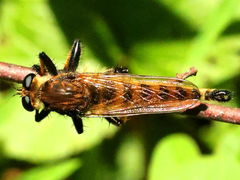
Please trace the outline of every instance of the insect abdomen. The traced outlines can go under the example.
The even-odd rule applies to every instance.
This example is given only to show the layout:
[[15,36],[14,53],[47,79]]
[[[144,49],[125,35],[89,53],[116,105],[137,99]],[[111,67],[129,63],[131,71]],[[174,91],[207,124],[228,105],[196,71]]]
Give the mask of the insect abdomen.
[[188,81],[177,79],[165,79],[157,77],[147,77],[127,75],[113,75],[115,76],[107,75],[95,74],[81,77],[88,88],[90,92],[91,102],[92,102],[88,110],[85,114],[87,116],[95,115],[100,116],[108,116],[112,115],[119,116],[123,116],[137,114],[142,114],[174,112],[179,112],[187,109],[194,106],[199,101],[200,97],[200,93],[197,87]]

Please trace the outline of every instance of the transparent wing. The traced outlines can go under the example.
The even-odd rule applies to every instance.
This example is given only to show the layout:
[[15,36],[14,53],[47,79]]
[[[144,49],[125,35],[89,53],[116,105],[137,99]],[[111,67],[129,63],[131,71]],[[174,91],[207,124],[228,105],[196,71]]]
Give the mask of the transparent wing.
[[79,77],[83,82],[89,86],[94,86],[97,90],[99,102],[89,107],[88,111],[83,114],[86,116],[116,116],[116,117],[137,115],[146,114],[155,114],[177,112],[181,112],[194,107],[198,105],[200,96],[198,88],[192,83],[186,80],[175,78],[162,77],[150,76],[146,76],[123,74],[114,74],[110,75],[102,74],[81,74]]

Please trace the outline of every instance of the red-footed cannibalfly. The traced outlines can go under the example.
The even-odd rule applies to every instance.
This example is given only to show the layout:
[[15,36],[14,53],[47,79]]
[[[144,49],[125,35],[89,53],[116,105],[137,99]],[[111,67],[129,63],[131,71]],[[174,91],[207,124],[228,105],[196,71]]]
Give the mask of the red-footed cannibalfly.
[[200,89],[192,83],[184,78],[176,78],[152,76],[133,75],[128,73],[128,69],[120,67],[115,68],[103,73],[80,73],[76,72],[79,63],[81,51],[80,40],[75,40],[64,67],[62,70],[57,70],[51,59],[43,52],[39,53],[40,65],[35,65],[32,67],[36,70],[37,74],[29,74],[23,79],[22,89],[18,92],[22,97],[22,105],[28,111],[35,111],[35,121],[39,122],[45,118],[52,110],[60,114],[70,116],[78,133],[83,133],[82,117],[103,117],[111,123],[118,126],[123,123],[122,117],[147,114],[156,114],[176,112],[183,112],[194,107],[198,106],[200,101],[205,100],[213,100],[222,102],[231,100],[231,94],[228,90],[205,89]]

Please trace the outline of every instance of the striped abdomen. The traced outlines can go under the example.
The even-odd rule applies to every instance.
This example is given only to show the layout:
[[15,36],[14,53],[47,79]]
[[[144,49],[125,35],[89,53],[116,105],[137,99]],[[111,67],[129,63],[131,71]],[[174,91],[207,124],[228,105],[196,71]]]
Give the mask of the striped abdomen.
[[89,89],[92,99],[91,104],[85,114],[85,116],[126,116],[142,114],[164,113],[171,112],[180,112],[193,107],[197,105],[201,96],[199,91],[197,87],[190,82],[184,80],[173,78],[158,77],[146,76],[128,75],[116,74],[112,75],[100,74],[79,74],[79,78],[81,78],[84,84],[88,84]]

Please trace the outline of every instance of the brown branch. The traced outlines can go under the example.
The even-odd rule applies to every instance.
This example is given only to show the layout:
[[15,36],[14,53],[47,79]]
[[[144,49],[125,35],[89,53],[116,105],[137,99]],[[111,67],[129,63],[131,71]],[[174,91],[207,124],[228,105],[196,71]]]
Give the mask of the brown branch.
[[196,76],[197,72],[197,69],[194,67],[192,67],[189,69],[190,70],[184,73],[177,73],[176,76],[177,78],[182,79],[186,79],[191,76]]
[[198,117],[207,119],[220,121],[228,123],[236,124],[240,124],[240,108],[234,108],[218,105],[209,104],[205,103],[201,103],[200,105],[192,109],[190,109],[183,113],[193,115]]
[[[236,124],[240,124],[240,108],[234,108],[217,105],[210,104],[200,103],[200,105],[192,109],[187,110],[184,114],[194,115],[194,116],[207,119],[211,119],[224,122]],[[0,62],[0,79],[3,79],[19,83],[21,83],[26,75],[30,73],[37,73],[31,68],[29,68],[12,64]],[[191,68],[190,71],[182,74],[177,74],[178,79],[179,78],[184,79],[192,75],[196,72],[196,68]]]
[[1,62],[0,63],[0,79],[2,79],[19,83],[21,83],[26,75],[30,73],[37,73],[31,68],[30,68],[22,66],[12,64]]

